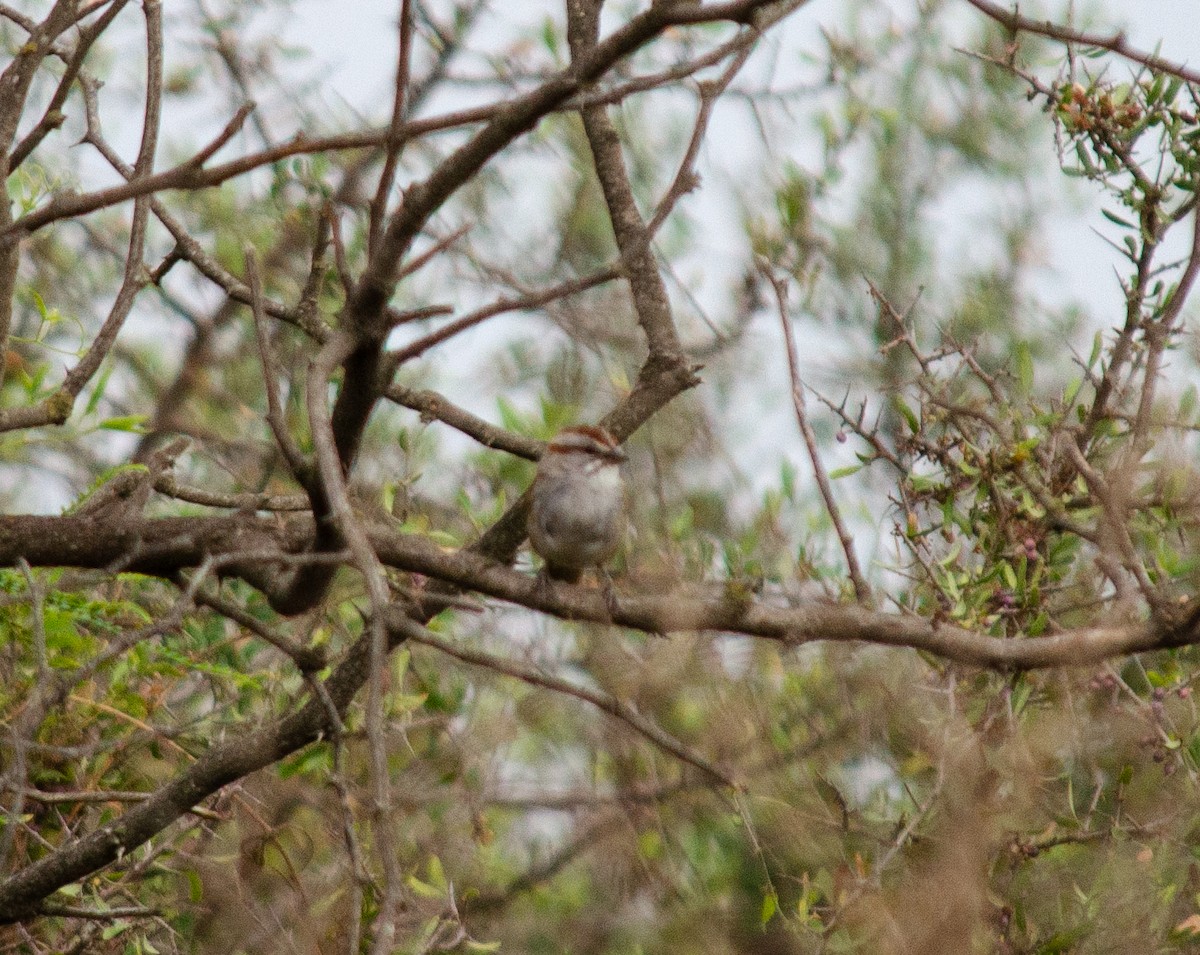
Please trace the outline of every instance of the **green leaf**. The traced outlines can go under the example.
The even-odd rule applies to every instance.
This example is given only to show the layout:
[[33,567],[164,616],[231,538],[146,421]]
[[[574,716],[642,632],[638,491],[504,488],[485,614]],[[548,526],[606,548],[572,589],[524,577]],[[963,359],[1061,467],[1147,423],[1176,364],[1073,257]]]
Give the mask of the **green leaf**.
[[441,891],[444,893],[448,890],[448,882],[446,878],[443,866],[438,856],[432,854],[427,864],[428,876],[430,880],[435,886],[439,886]]
[[643,833],[638,840],[638,850],[643,859],[652,860],[659,858],[662,854],[663,848],[663,842],[661,834],[656,830],[651,829]]
[[1166,78],[1164,74],[1158,74],[1154,78],[1146,92],[1145,99],[1148,106],[1156,103],[1161,99],[1163,92]]
[[773,889],[769,889],[764,896],[760,913],[760,924],[763,928],[767,925],[778,909],[778,897]]
[[524,431],[524,420],[518,410],[504,397],[497,397],[497,409],[500,416],[502,426],[506,429],[512,431]]
[[780,478],[782,491],[785,498],[790,501],[795,499],[795,480],[797,472],[795,467],[789,460],[785,459],[781,463],[781,471]]
[[323,745],[313,745],[292,758],[283,761],[279,764],[278,773],[281,779],[287,779],[302,774],[317,772],[327,772],[333,769],[332,753],[329,748]]
[[852,475],[862,470],[863,464],[858,464],[835,469],[829,473],[829,479],[835,480]]
[[546,17],[543,21],[542,28],[542,40],[545,47],[552,57],[558,59],[559,43],[558,35],[554,20],[550,17]]
[[999,566],[1006,585],[1010,589],[1015,590],[1018,585],[1016,574],[1013,568],[1009,562],[1005,561]]
[[1019,715],[1024,709],[1033,691],[1033,685],[1022,678],[1016,687],[1012,699],[1012,709],[1013,713]]
[[111,363],[106,365],[98,379],[96,384],[92,391],[84,411],[84,416],[90,415],[95,410],[105,391],[107,384],[115,366]]
[[110,940],[123,933],[131,927],[131,923],[125,920],[121,920],[107,926],[102,930],[101,937],[105,940]]
[[191,868],[185,868],[184,870],[188,883],[188,896],[191,903],[196,904],[202,901],[204,893],[202,880],[198,872]]
[[911,431],[915,434],[919,432],[920,428],[917,416],[907,404],[897,395],[893,400],[894,407],[905,419]]
[[1032,391],[1034,372],[1032,356],[1028,342],[1021,341],[1016,344],[1015,357],[1016,373],[1021,392],[1027,395]]
[[1131,229],[1136,228],[1135,224],[1125,219],[1106,209],[1101,209],[1101,214],[1111,222],[1120,226]]
[[1083,384],[1083,379],[1076,375],[1070,382],[1064,390],[1062,400],[1064,405],[1069,406],[1073,404]]
[[1183,84],[1183,80],[1177,77],[1173,77],[1167,87],[1163,100],[1168,106],[1174,102]]
[[439,900],[444,898],[444,892],[429,884],[419,879],[414,875],[410,875],[406,881],[410,889],[419,896],[426,898]]
[[1190,423],[1196,411],[1198,394],[1197,390],[1195,385],[1189,385],[1180,397],[1179,404],[1179,417],[1185,423]]
[[141,434],[146,432],[144,425],[147,415],[136,414],[114,417],[101,422],[99,428],[109,430]]

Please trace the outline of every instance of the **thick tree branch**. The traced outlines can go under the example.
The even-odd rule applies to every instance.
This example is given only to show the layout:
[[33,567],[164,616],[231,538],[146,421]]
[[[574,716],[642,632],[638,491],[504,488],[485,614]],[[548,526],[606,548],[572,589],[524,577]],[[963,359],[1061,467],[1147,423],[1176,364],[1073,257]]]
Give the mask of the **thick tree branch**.
[[[1002,670],[1087,665],[1129,653],[1200,643],[1200,626],[1129,622],[1078,628],[1047,636],[1008,639],[920,618],[816,600],[789,607],[767,598],[747,598],[715,584],[682,586],[666,594],[646,595],[618,588],[611,623],[654,633],[713,631],[777,640],[792,645],[819,641],[862,642],[923,650],[956,662]],[[211,559],[218,561],[221,575],[240,575],[256,583],[275,556],[294,560],[311,545],[313,524],[305,519],[286,521],[245,516],[132,520],[117,532],[109,525],[88,517],[0,517],[0,565],[13,566],[23,553],[31,566],[68,566],[99,569],[118,564],[128,570],[167,577]],[[609,609],[602,594],[585,588],[562,585],[539,589],[536,579],[482,555],[476,547],[449,552],[421,535],[400,534],[388,526],[366,526],[370,546],[385,565],[444,581],[460,589],[474,591],[566,619],[610,622]]]
[[[633,298],[634,307],[652,355],[678,355],[681,351],[668,297],[651,244],[652,234],[639,212],[626,169],[618,134],[603,105],[589,105],[581,108],[580,113],[593,158],[593,165],[601,186],[618,249]],[[568,34],[573,62],[580,63],[593,55],[598,41],[600,4],[597,0],[567,0]]]

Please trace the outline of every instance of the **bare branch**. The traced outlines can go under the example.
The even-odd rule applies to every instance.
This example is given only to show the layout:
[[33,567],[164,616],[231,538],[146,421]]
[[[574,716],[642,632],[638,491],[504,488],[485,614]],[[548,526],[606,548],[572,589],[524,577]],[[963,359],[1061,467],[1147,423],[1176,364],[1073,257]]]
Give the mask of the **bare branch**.
[[1066,43],[1108,50],[1124,58],[1149,67],[1159,72],[1175,76],[1194,84],[1200,84],[1200,73],[1156,55],[1140,51],[1129,44],[1123,32],[1107,34],[1090,33],[1054,23],[1048,20],[1036,20],[1015,12],[1011,12],[990,0],[966,0],[973,6],[1011,31],[1036,34]]
[[768,264],[760,262],[760,271],[773,287],[781,325],[784,333],[793,405],[823,502],[838,536],[857,598],[860,602],[870,603],[872,599],[871,590],[858,562],[853,539],[845,525],[817,446],[816,437],[808,420],[803,382],[800,373],[793,330],[787,312],[787,286],[785,280],[775,275]]
[[516,298],[502,298],[447,325],[388,355],[389,364],[396,367],[421,355],[428,350],[473,327],[488,319],[507,312],[539,308],[549,303],[611,281],[619,276],[618,268],[610,267],[580,278],[565,281],[537,293],[532,293]]
[[66,69],[39,122],[31,129],[14,149],[9,161],[9,174],[15,171],[51,131],[60,128],[66,117],[62,110],[71,89],[80,73],[84,61],[93,44],[127,4],[129,0],[113,0],[100,18],[81,32],[80,36],[66,61]]
[[467,649],[460,644],[440,637],[406,617],[393,616],[392,624],[410,640],[436,649],[456,659],[519,679],[524,682],[583,700],[625,723],[663,750],[722,784],[736,789],[742,788],[742,784],[691,747],[674,738],[651,720],[637,712],[632,705],[609,694],[587,688],[516,662],[499,658],[484,652]]
[[252,314],[262,369],[267,405],[267,420],[277,444],[293,475],[303,480],[308,468],[307,462],[291,435],[285,418],[279,393],[278,370],[273,354],[266,324],[266,319],[256,253],[252,247],[248,245],[243,248],[252,303]]
[[[637,207],[627,173],[618,135],[603,106],[589,105],[579,109],[593,157],[593,164],[603,192],[625,275],[629,283],[638,320],[646,337],[651,355],[677,355],[681,351],[668,297],[651,246],[651,231],[643,220]],[[589,0],[567,0],[568,34],[573,62],[579,63],[595,52],[598,43],[600,5]]]
[[499,449],[529,460],[536,460],[541,456],[542,442],[513,433],[492,424],[455,405],[438,392],[413,389],[392,383],[384,393],[389,400],[420,413],[422,420],[427,421],[437,420],[467,435],[486,447]]
[[398,23],[398,50],[392,114],[388,137],[385,147],[385,158],[375,194],[370,204],[367,247],[368,255],[372,254],[378,245],[384,224],[388,196],[393,186],[400,152],[403,142],[402,133],[408,87],[410,79],[413,23],[409,0],[401,0]]
[[346,466],[339,457],[336,437],[327,402],[328,383],[335,368],[343,364],[355,346],[354,340],[340,333],[327,343],[309,366],[306,396],[322,502],[314,497],[313,514],[322,515],[327,511],[337,533],[348,543],[357,568],[365,580],[370,606],[366,638],[369,642],[368,691],[366,726],[370,752],[374,802],[372,817],[378,852],[384,871],[383,890],[373,950],[381,955],[392,951],[402,883],[390,824],[390,771],[387,757],[383,707],[383,684],[387,655],[390,645],[383,621],[390,597],[383,568],[351,506],[345,480]]
[[[1004,639],[945,623],[816,600],[790,606],[726,591],[721,585],[681,586],[666,594],[615,593],[612,617],[603,595],[583,587],[538,588],[536,579],[486,557],[480,543],[452,553],[421,535],[398,534],[392,527],[365,527],[369,545],[384,564],[567,619],[611,623],[657,634],[701,630],[758,637],[794,645],[819,641],[860,642],[922,650],[957,662],[1001,670],[1090,665],[1112,657],[1141,651],[1200,643],[1200,624],[1173,624],[1168,620],[1083,626],[1045,636]],[[262,567],[272,564],[345,563],[350,554],[304,552],[314,539],[312,521],[298,520],[281,525],[275,518],[235,517],[142,519],[98,533],[95,520],[73,517],[0,517],[0,565],[12,565],[22,553],[32,566],[107,567],[120,558],[128,570],[168,577],[208,559],[215,573],[240,575],[259,586]]]

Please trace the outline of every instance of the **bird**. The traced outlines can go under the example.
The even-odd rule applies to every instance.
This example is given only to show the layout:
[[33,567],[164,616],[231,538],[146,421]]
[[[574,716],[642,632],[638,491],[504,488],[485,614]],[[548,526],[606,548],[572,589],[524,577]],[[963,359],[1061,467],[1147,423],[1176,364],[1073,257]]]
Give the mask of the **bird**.
[[533,549],[544,561],[543,575],[553,580],[577,583],[585,569],[604,566],[617,551],[625,532],[627,520],[626,487],[620,466],[627,458],[613,435],[603,428],[591,425],[577,425],[563,428],[551,439],[539,461],[532,486],[532,499],[528,522],[528,532]]

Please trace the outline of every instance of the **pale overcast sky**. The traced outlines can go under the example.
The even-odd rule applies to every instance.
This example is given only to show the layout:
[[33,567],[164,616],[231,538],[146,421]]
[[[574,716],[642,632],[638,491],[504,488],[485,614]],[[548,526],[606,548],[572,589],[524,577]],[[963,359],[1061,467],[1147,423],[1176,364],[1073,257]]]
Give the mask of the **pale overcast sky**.
[[[329,68],[328,80],[347,101],[363,107],[387,92],[388,71],[380,71],[380,62],[392,64],[395,54],[394,26],[398,4],[395,0],[359,0],[351,5],[355,14],[332,16],[329,0],[301,0],[295,5],[286,38],[312,50],[320,62]],[[1130,43],[1150,51],[1161,43],[1161,55],[1181,62],[1200,63],[1200,0],[1090,0],[1086,3],[1020,4],[1022,12],[1030,16],[1035,9],[1064,12],[1072,7],[1089,11],[1094,23],[1126,30]],[[845,0],[814,0],[794,16],[818,37],[818,27],[836,25],[844,18]],[[546,15],[561,19],[562,0],[498,0],[500,9],[520,10],[535,21]],[[889,0],[898,17],[909,19],[916,0]],[[983,17],[963,1],[963,16]]]

